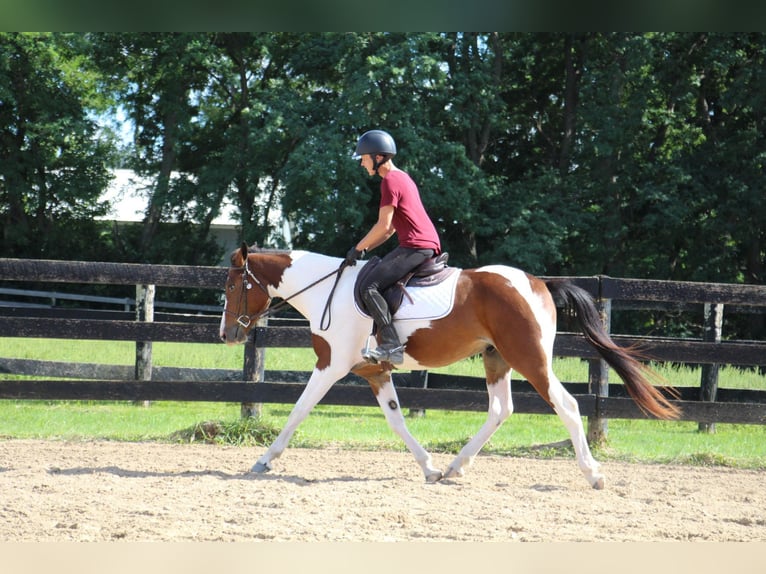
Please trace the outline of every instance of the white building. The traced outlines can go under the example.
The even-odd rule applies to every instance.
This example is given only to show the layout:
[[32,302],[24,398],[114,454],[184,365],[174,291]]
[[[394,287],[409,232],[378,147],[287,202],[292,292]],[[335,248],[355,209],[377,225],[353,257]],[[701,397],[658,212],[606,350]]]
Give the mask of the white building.
[[[123,169],[112,170],[113,178],[109,187],[100,199],[109,202],[110,208],[108,215],[98,218],[102,220],[112,221],[118,224],[135,224],[140,223],[144,220],[148,202],[149,190],[154,186],[154,180],[150,178],[142,178],[131,170]],[[225,256],[221,263],[228,263],[228,254],[239,246],[239,219],[236,207],[225,199],[220,215],[213,220],[211,227],[211,234],[224,249]],[[289,226],[282,216],[281,211],[277,209],[270,219],[275,229],[274,235],[284,239],[287,245],[291,244]]]

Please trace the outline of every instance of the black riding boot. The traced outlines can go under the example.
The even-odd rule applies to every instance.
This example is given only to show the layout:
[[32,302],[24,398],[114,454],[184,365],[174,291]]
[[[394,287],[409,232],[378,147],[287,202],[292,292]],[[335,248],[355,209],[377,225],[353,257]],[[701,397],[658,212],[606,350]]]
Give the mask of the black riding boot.
[[377,328],[380,340],[380,344],[377,349],[366,348],[361,351],[364,359],[372,363],[389,362],[394,365],[402,364],[404,347],[399,340],[398,334],[393,324],[387,303],[384,297],[376,290],[371,289],[364,291],[362,297],[368,311],[372,316]]

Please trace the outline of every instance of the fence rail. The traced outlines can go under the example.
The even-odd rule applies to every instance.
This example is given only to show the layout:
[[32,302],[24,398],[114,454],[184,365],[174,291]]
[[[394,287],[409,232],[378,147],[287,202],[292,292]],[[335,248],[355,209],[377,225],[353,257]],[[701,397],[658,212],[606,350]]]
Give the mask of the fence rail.
[[[127,297],[112,297],[76,294],[64,292],[22,289],[0,288],[0,296],[21,297],[26,299],[33,298],[51,301],[49,305],[42,303],[22,303],[12,300],[0,300],[0,307],[19,307],[48,309],[55,307],[57,302],[62,300],[75,301],[82,303],[98,303],[122,307],[126,313],[136,308],[136,299]],[[163,308],[178,311],[191,311],[199,313],[217,312],[220,308],[210,305],[204,305],[158,301],[154,302],[156,308]]]
[[[150,380],[134,380],[137,369],[0,358],[0,373],[25,374],[45,379],[0,381],[0,399],[173,400],[239,402],[244,403],[294,403],[306,383],[309,373],[297,371],[267,371],[263,363],[263,350],[270,347],[310,347],[310,332],[306,326],[258,326],[245,348],[243,371],[153,368]],[[218,317],[155,316],[153,321],[138,321],[120,313],[2,308],[0,337],[124,340],[144,344],[155,342],[190,342],[218,344]],[[223,267],[204,267],[0,259],[0,280],[41,283],[100,283],[214,289],[221,290],[227,272]],[[607,326],[612,304],[630,306],[631,302],[683,305],[701,304],[719,319],[725,305],[762,312],[766,304],[766,287],[759,286],[618,279],[602,277],[569,277],[598,299]],[[604,421],[609,418],[644,418],[643,414],[624,394],[622,385],[609,383],[603,362],[581,334],[559,333],[554,348],[555,356],[583,358],[591,363],[589,382],[564,382],[579,402],[582,415],[589,417],[589,425],[605,433]],[[647,354],[660,361],[703,364],[715,372],[719,365],[766,366],[766,341],[721,341],[720,328],[717,336],[688,339],[641,337],[612,334],[620,345],[640,345]],[[422,375],[395,373],[402,406],[413,409],[486,410],[486,395],[483,379],[429,373],[425,389]],[[742,391],[712,387],[703,380],[700,388],[683,388],[680,402],[684,419],[710,424],[720,422],[766,424],[766,391]],[[346,405],[375,405],[371,391],[351,374],[330,390],[322,403]],[[514,382],[514,406],[517,413],[552,414],[552,410],[527,384]],[[63,376],[90,380],[60,380]]]

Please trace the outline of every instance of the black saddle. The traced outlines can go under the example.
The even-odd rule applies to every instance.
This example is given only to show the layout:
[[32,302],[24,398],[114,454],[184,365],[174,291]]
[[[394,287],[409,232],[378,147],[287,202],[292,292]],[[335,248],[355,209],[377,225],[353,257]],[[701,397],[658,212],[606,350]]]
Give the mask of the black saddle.
[[[401,305],[405,296],[409,296],[406,291],[406,287],[421,287],[437,285],[447,279],[455,269],[447,265],[449,254],[445,252],[427,260],[389,287],[385,289],[382,293],[389,307],[390,314],[394,315]],[[381,257],[375,256],[370,258],[361,270],[355,282],[354,291],[355,302],[360,309],[369,314],[363,301],[362,294],[369,283],[368,279],[370,274],[381,261]]]

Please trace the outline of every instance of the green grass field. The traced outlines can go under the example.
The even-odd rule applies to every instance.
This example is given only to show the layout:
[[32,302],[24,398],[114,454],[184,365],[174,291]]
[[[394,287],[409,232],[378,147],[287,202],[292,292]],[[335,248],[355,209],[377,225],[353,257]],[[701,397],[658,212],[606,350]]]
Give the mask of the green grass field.
[[[204,421],[216,421],[228,431],[224,434],[228,442],[249,442],[238,437],[239,405],[227,403],[157,402],[146,408],[127,402],[65,401],[22,401],[0,400],[0,436],[6,438],[29,438],[78,440],[95,439],[134,441],[174,441],[201,440],[191,432]],[[696,423],[631,420],[609,420],[609,441],[594,450],[599,459],[710,465],[724,465],[766,470],[766,426],[718,424],[714,434],[698,433]],[[291,444],[295,447],[343,446],[352,448],[404,450],[404,446],[388,427],[379,408],[319,406],[299,428]],[[5,357],[131,365],[135,354],[133,342],[121,342],[16,339],[0,339],[0,356]],[[551,446],[569,437],[556,416],[515,414],[500,428],[484,452],[538,457],[573,456],[569,449]],[[408,427],[427,449],[454,453],[483,423],[485,414],[429,410],[425,417],[408,418]],[[218,345],[155,343],[153,353],[155,365],[241,369],[244,348]],[[309,349],[269,349],[265,358],[268,370],[311,370],[314,356]],[[727,368],[722,370],[719,385],[723,388],[766,389],[766,377],[753,372]],[[660,374],[673,386],[698,386],[699,371],[686,368],[660,366]],[[587,363],[574,359],[556,360],[555,368],[560,378],[566,381],[587,381]],[[259,424],[273,433],[284,424],[291,405],[265,404]],[[481,360],[467,360],[439,372],[465,375],[482,376]]]

